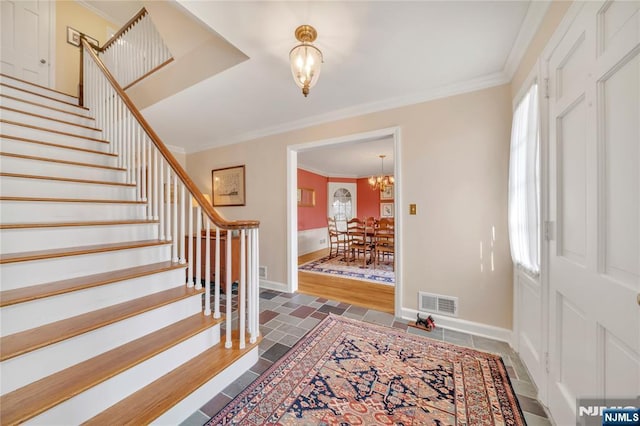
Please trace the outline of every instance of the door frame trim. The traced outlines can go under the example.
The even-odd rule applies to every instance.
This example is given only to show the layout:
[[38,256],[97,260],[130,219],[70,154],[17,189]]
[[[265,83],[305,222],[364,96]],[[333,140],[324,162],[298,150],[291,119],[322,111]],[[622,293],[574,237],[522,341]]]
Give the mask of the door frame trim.
[[297,170],[298,166],[297,153],[316,148],[355,142],[370,139],[377,139],[385,137],[393,137],[394,151],[394,175],[396,179],[394,187],[394,211],[396,234],[398,241],[396,245],[396,275],[394,309],[397,316],[402,310],[402,243],[402,189],[401,130],[397,126],[365,132],[295,144],[286,146],[287,166],[287,256],[287,265],[288,277],[286,291],[292,293],[298,290],[298,284],[297,207]]

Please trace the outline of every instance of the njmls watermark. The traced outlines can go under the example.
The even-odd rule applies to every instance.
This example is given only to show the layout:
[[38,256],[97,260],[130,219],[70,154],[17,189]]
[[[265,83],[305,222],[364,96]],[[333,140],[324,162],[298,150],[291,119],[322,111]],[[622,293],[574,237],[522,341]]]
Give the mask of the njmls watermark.
[[635,398],[584,398],[576,400],[576,424],[579,426],[640,426],[640,396]]

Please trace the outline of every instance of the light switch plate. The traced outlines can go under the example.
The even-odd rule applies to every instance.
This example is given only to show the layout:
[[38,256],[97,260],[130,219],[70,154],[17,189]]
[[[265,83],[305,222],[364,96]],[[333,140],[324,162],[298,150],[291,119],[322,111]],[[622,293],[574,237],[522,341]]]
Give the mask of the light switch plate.
[[412,215],[416,215],[417,211],[417,209],[416,204],[410,204],[409,207],[409,214]]

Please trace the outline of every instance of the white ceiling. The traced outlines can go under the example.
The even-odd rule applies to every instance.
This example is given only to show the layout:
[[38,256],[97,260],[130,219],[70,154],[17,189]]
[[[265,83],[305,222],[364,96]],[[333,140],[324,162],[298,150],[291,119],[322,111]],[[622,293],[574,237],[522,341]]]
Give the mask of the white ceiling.
[[[318,123],[427,100],[508,82],[548,6],[548,1],[289,1],[204,1],[178,0],[182,6],[247,55],[250,59],[145,109],[143,113],[166,144],[193,152]],[[300,24],[311,24],[318,30],[318,37],[315,43],[323,52],[324,63],[318,82],[306,99],[292,80],[287,54],[295,44],[294,30]],[[99,8],[106,3],[113,8],[119,3],[84,0]]]

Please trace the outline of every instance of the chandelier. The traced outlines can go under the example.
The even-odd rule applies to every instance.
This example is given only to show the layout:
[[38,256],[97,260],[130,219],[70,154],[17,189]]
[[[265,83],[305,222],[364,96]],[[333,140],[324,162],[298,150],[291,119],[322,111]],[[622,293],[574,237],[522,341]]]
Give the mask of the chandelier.
[[384,174],[384,159],[387,155],[378,155],[381,160],[381,171],[380,175],[376,176],[371,176],[368,180],[369,185],[370,185],[372,190],[378,190],[383,191],[391,185],[393,185],[395,180],[393,176]]
[[316,84],[319,76],[323,59],[321,51],[311,44],[317,38],[317,32],[311,25],[301,25],[295,31],[295,38],[302,43],[295,46],[290,52],[290,63],[293,76],[296,83],[302,90],[303,95],[307,98],[310,88]]

